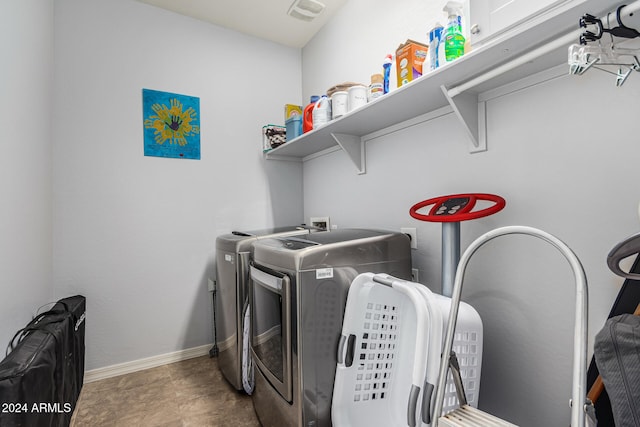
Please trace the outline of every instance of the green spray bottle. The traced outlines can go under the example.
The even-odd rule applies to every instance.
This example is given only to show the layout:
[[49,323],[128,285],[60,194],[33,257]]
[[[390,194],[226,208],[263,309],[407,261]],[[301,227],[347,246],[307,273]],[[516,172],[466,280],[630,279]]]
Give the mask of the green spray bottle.
[[462,4],[456,1],[448,1],[443,9],[447,14],[448,18],[443,37],[446,62],[450,62],[464,55],[465,39],[462,30],[461,13],[462,15]]

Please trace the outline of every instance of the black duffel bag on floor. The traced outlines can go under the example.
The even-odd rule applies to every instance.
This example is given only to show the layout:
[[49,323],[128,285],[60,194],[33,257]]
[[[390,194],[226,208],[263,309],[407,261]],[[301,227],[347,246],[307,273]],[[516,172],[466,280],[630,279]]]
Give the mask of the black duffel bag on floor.
[[86,301],[84,296],[78,295],[60,300],[48,311],[37,316],[16,334],[10,345],[12,350],[0,364],[0,427],[68,427],[83,384],[84,372],[85,334],[85,315]]

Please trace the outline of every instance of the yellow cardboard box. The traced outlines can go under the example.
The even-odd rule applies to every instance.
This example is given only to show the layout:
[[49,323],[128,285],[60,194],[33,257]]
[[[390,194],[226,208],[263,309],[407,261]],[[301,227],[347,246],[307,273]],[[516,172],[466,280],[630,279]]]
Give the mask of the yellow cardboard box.
[[285,104],[285,121],[295,116],[302,116],[302,107],[297,105],[289,104]]
[[408,39],[405,43],[400,45],[396,51],[397,86],[399,87],[410,82],[423,74],[423,64],[427,59],[428,49],[428,45]]

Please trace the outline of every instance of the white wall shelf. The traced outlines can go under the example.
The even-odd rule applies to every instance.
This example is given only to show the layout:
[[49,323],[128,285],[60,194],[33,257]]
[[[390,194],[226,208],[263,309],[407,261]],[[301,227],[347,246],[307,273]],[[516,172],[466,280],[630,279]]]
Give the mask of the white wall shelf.
[[319,128],[304,134],[266,153],[266,159],[305,160],[320,152],[339,146],[349,156],[359,174],[366,172],[366,161],[364,151],[364,136],[449,106],[469,136],[469,152],[479,152],[487,150],[485,101],[479,100],[479,94],[505,85],[550,68],[567,62],[567,49],[570,44],[577,43],[580,32],[577,21],[586,12],[597,16],[615,9],[621,3],[614,0],[573,0],[532,18],[512,30],[504,33],[455,61],[425,75]]

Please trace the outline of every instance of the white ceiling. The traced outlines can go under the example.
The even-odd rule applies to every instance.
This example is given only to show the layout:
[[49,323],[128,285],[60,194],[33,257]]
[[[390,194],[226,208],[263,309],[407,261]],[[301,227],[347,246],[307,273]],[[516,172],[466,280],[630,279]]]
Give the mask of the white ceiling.
[[347,0],[320,0],[327,6],[313,21],[307,22],[292,17],[286,14],[294,0],[138,0],[158,7],[247,34],[265,39],[288,46],[301,48],[305,46],[309,41]]

